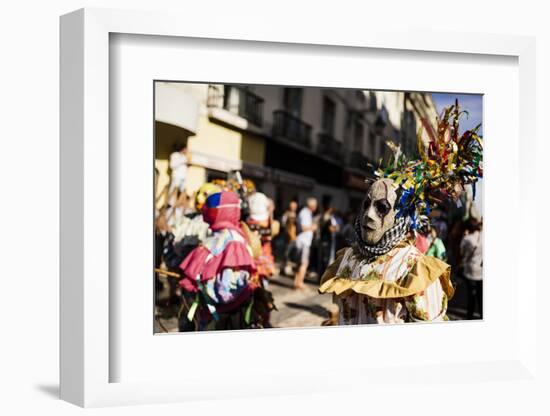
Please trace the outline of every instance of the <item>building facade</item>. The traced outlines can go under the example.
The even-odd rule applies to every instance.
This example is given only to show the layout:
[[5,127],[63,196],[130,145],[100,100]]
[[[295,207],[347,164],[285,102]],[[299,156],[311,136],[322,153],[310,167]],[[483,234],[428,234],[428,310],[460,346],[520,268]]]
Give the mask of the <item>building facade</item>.
[[[434,121],[436,112],[430,93],[413,93],[303,87],[256,86],[200,84],[156,83],[156,89],[177,89],[193,98],[182,104],[173,113],[196,114],[194,131],[188,128],[168,129],[169,122],[160,120],[156,110],[156,165],[160,178],[157,185],[158,203],[162,204],[162,190],[169,180],[167,159],[172,146],[179,141],[186,140],[191,157],[187,193],[191,196],[203,182],[216,178],[223,178],[230,170],[240,170],[244,177],[252,179],[259,189],[275,201],[277,209],[282,212],[293,198],[303,205],[308,196],[315,196],[323,206],[330,205],[342,212],[356,209],[361,202],[365,189],[365,178],[371,171],[370,165],[386,164],[392,156],[386,141],[391,140],[406,154],[414,155],[416,151],[416,133],[422,117]],[[157,110],[163,106],[157,101]]]

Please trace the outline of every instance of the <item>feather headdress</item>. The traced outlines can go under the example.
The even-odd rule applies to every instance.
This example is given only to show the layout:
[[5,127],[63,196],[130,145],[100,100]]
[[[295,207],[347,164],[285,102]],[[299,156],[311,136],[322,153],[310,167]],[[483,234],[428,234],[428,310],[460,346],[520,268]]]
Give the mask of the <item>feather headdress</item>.
[[[466,184],[473,184],[475,193],[475,184],[483,175],[483,146],[482,137],[477,134],[482,124],[459,135],[459,118],[463,115],[468,115],[467,111],[461,111],[457,100],[455,104],[445,108],[440,116],[436,120],[436,127],[435,131],[428,121],[424,119],[417,135],[417,142],[419,155],[418,159],[409,161],[404,155],[394,151],[395,156],[392,164],[386,169],[377,168],[374,175],[380,178],[388,178],[394,181],[394,185],[401,191],[399,199],[396,205],[398,217],[410,215],[414,229],[420,215],[428,215],[432,207],[447,199],[457,199]],[[388,142],[391,149],[395,148],[395,144]]]

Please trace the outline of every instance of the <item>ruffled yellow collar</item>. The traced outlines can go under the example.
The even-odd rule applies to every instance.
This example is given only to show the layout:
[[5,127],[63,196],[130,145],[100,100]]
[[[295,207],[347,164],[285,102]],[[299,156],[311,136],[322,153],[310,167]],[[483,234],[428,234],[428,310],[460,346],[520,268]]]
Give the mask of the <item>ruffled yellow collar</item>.
[[321,280],[320,293],[332,293],[338,296],[344,296],[354,292],[376,298],[400,298],[410,296],[421,292],[437,279],[440,279],[443,289],[449,298],[453,296],[454,290],[450,281],[450,266],[438,259],[423,255],[409,240],[399,244],[389,252],[370,261],[364,260],[359,253],[352,248],[346,248],[339,251],[335,262],[328,267]]

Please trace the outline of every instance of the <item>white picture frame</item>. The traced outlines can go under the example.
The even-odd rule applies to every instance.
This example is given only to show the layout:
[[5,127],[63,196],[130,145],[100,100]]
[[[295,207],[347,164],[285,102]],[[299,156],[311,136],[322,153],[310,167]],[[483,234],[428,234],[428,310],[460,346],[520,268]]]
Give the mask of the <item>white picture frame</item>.
[[[353,378],[364,380],[369,377],[385,386],[406,375],[418,380],[412,391],[432,382],[431,377],[451,370],[462,383],[502,380],[539,383],[536,358],[537,336],[536,320],[528,319],[529,311],[536,309],[535,289],[538,277],[531,242],[536,240],[535,218],[527,215],[530,206],[535,206],[536,182],[526,173],[536,151],[535,118],[535,40],[527,37],[465,33],[439,33],[393,29],[386,32],[365,29],[360,39],[350,33],[328,33],[321,30],[281,30],[279,25],[266,25],[244,36],[233,32],[230,24],[210,26],[200,19],[182,24],[182,17],[176,14],[98,9],[83,9],[61,17],[61,213],[60,217],[61,261],[61,331],[60,348],[61,398],[84,407],[181,401],[199,399],[241,397],[262,394],[320,393],[353,391]],[[109,157],[110,117],[109,37],[118,33],[134,35],[213,39],[254,42],[275,42],[283,44],[324,45],[397,51],[424,51],[442,54],[458,54],[504,56],[516,58],[519,71],[519,132],[517,136],[519,153],[518,204],[522,214],[516,242],[524,285],[531,290],[518,289],[516,307],[511,313],[517,327],[516,343],[510,353],[493,361],[419,363],[415,366],[377,367],[375,362],[370,364],[368,375],[360,365],[355,376],[347,369],[348,379],[337,377],[339,381],[328,384],[326,378],[334,379],[336,369],[330,368],[314,373],[298,367],[292,374],[272,368],[265,371],[271,390],[250,382],[245,388],[230,388],[225,391],[197,389],[191,385],[201,378],[186,378],[180,382],[152,381],[112,382],[111,366],[119,357],[110,349],[110,311],[116,308],[110,295],[110,254],[109,249],[110,205],[110,171],[113,162]],[[301,337],[317,337],[313,331],[297,330]],[[415,327],[400,327],[404,336]],[[163,345],[171,342],[169,337],[163,337]],[[333,338],[339,333],[329,328]]]

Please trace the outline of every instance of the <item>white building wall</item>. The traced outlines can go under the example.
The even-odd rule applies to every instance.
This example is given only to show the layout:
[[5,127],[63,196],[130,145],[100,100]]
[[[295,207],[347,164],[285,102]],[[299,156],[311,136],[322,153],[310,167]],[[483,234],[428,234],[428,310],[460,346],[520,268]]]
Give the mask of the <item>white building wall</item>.
[[155,120],[161,122],[183,128],[193,133],[197,130],[200,106],[203,101],[202,86],[194,84],[160,82],[155,85]]

